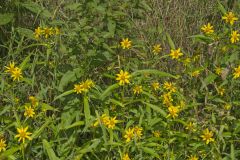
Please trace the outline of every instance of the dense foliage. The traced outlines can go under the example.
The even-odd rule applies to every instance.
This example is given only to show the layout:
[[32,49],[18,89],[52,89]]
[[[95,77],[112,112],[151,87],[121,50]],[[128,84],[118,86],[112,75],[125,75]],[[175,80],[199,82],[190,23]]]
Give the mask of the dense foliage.
[[0,86],[0,159],[44,159],[56,160],[60,159],[117,160],[148,160],[152,159],[173,160],[222,160],[233,160],[240,159],[240,125],[239,116],[240,98],[240,67],[239,52],[240,48],[239,15],[235,10],[216,1],[217,10],[217,20],[204,22],[198,30],[198,34],[185,37],[192,41],[187,50],[182,46],[177,46],[171,36],[162,25],[154,26],[148,30],[150,35],[160,36],[156,40],[152,38],[146,39],[147,32],[143,34],[137,29],[140,24],[153,9],[150,2],[145,0],[118,1],[88,0],[71,3],[63,1],[31,1],[9,0],[0,3],[0,60],[1,64],[0,73],[1,77]]

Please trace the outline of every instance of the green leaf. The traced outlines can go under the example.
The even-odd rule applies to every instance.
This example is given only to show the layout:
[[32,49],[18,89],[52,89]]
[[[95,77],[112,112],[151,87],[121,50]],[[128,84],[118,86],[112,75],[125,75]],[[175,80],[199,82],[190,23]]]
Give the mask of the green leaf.
[[88,99],[89,98],[85,95],[83,98],[84,104],[84,113],[85,117],[86,125],[90,125],[89,124],[91,117],[89,104]]
[[204,35],[200,34],[197,35],[190,36],[191,39],[192,37],[195,41],[199,42],[202,42],[209,43],[213,41],[213,39]]
[[3,25],[7,24],[13,20],[14,16],[14,14],[12,13],[6,13],[4,14],[0,14],[0,25]]
[[66,130],[74,127],[81,126],[85,124],[84,121],[78,121],[70,125],[63,128],[60,128]]
[[118,101],[114,99],[109,99],[109,103],[110,102],[114,104],[119,106],[124,107],[124,104],[119,101]]
[[30,39],[35,39],[34,36],[34,32],[32,30],[25,28],[18,27],[17,29],[16,29],[19,34],[26,37]]
[[77,153],[84,154],[90,152],[98,146],[98,145],[101,141],[99,139],[95,139],[90,142],[94,142],[90,145],[88,143],[85,147],[78,151],[77,152]]
[[53,101],[57,101],[56,100],[68,95],[72,94],[73,92],[74,94],[74,90],[70,90],[68,91],[67,91],[61,94],[56,97],[55,97]]
[[77,11],[80,7],[82,4],[80,3],[71,3],[67,5],[63,8],[66,9],[68,9],[73,11]]
[[50,160],[60,160],[55,154],[55,153],[48,141],[47,142],[44,138],[43,141],[43,147],[47,152],[48,156]]
[[52,15],[50,12],[36,3],[32,2],[27,2],[25,3],[21,3],[22,6],[34,13],[39,14],[47,18],[50,18]]
[[103,94],[99,97],[102,101],[103,100],[110,94],[111,94],[112,91],[120,87],[119,86],[118,84],[114,84],[110,86],[102,93]]
[[50,106],[50,105],[45,103],[41,103],[42,110],[47,110],[45,111],[49,110],[54,111],[58,111],[59,113],[59,110],[54,107]]
[[169,34],[170,33],[166,33],[166,35],[168,40],[169,46],[170,44],[171,49],[176,49],[174,44]]
[[141,147],[144,152],[153,156],[159,159],[160,158],[158,154],[156,153],[154,149],[146,147]]
[[23,61],[20,65],[21,70],[22,69],[25,69],[27,64],[30,60],[31,54],[29,54]]
[[138,70],[132,73],[131,76],[133,76],[133,77],[138,75],[141,74],[152,74],[156,75],[160,77],[171,77],[177,79],[177,77],[169,73],[160,71],[158,70],[150,69],[147,69],[143,70]]
[[235,148],[234,150],[234,144],[232,142],[231,147],[231,160],[235,160],[235,150],[234,152]]
[[224,15],[227,11],[226,10],[219,0],[217,0],[218,4],[218,8]]
[[151,108],[159,113],[164,117],[168,116],[167,115],[167,113],[162,109],[155,105],[145,102],[142,101],[143,104],[145,104]]
[[208,85],[214,82],[214,81],[218,76],[216,74],[212,73],[210,74],[204,79],[202,83],[203,83],[202,88],[201,86],[201,90]]
[[39,129],[34,132],[33,133],[31,137],[33,139],[37,137],[39,137],[39,135],[43,132],[46,127],[48,127],[48,125],[53,121],[50,119],[48,119]]
[[64,92],[64,87],[66,86],[71,82],[75,81],[76,79],[75,72],[69,71],[65,73],[62,77],[59,84],[58,89],[58,90],[62,92],[63,90]]
[[12,147],[1,154],[0,155],[0,159],[2,160],[3,158],[3,160],[12,155],[19,150],[20,150],[21,147],[19,146],[17,147]]

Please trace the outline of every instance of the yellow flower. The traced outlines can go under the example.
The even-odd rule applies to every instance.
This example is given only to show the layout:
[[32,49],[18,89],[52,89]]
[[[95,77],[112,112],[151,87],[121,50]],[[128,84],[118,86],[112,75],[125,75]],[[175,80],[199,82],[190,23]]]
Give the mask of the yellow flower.
[[10,73],[12,74],[15,69],[15,62],[11,62],[10,61],[9,66],[5,66],[6,69],[5,72]]
[[210,132],[208,128],[204,130],[202,136],[201,134],[201,138],[202,138],[204,142],[205,140],[207,145],[208,144],[211,142],[214,142],[214,138],[211,137],[213,137],[213,133],[211,130]]
[[189,74],[193,77],[198,77],[200,73],[200,70],[197,70],[192,72]]
[[221,49],[223,53],[224,51],[224,53],[228,51],[228,47],[227,46],[223,46]]
[[164,82],[163,88],[167,90],[172,93],[176,92],[176,88],[174,83],[170,82]]
[[38,102],[37,98],[33,96],[29,96],[29,98],[28,98],[30,101],[32,106],[34,107],[38,106]]
[[191,155],[188,160],[198,160],[198,157],[194,155]]
[[128,84],[130,83],[129,78],[131,77],[129,73],[126,71],[121,70],[119,74],[117,74],[117,76],[116,80],[119,81],[119,85],[123,85]]
[[125,131],[125,133],[124,137],[126,140],[126,142],[130,142],[134,136],[134,128],[131,129],[130,127],[129,129]]
[[107,125],[109,122],[110,117],[105,114],[104,113],[101,117],[101,122],[105,125]]
[[180,107],[181,109],[185,108],[186,104],[184,100],[181,100],[180,103]]
[[187,58],[184,60],[183,61],[184,66],[190,65],[188,64],[192,61],[191,60],[190,58]]
[[160,84],[157,82],[153,82],[151,85],[152,87],[155,91],[160,88]]
[[167,105],[168,106],[172,106],[172,102],[173,100],[171,94],[171,92],[167,92],[169,93],[165,93],[162,95],[163,99],[163,104]]
[[201,28],[202,31],[207,34],[210,34],[214,32],[213,26],[209,23],[207,25],[203,25]]
[[223,70],[221,67],[217,67],[215,70],[215,72],[217,75],[221,75]]
[[74,92],[76,92],[78,94],[84,92],[88,92],[88,90],[94,86],[94,82],[93,81],[88,79],[89,80],[87,80],[84,82],[78,83],[80,84],[75,84],[74,87]]
[[177,106],[170,106],[168,107],[169,115],[166,117],[170,117],[170,115],[173,119],[174,118],[178,117],[178,113],[180,112],[179,108],[181,107]]
[[123,38],[121,42],[120,43],[122,48],[125,49],[129,49],[131,46],[131,41],[128,40],[128,38],[124,39]]
[[17,80],[19,81],[22,77],[23,78],[21,69],[17,67],[16,66],[14,70],[11,74],[11,78],[12,77],[14,81]]
[[158,131],[154,131],[152,132],[154,136],[155,137],[159,138],[161,134],[160,131],[156,130]]
[[14,101],[15,103],[19,103],[20,99],[16,97],[15,96]]
[[230,110],[231,109],[231,105],[229,104],[225,104],[224,107],[225,110]]
[[240,64],[238,67],[234,68],[234,71],[233,75],[234,77],[233,78],[235,79],[240,77]]
[[223,88],[218,88],[217,91],[220,96],[223,96],[224,95],[225,89]]
[[240,34],[238,34],[238,31],[232,31],[231,36],[231,40],[230,38],[231,42],[231,43],[235,43],[239,41],[239,38]]
[[195,132],[196,130],[196,123],[190,122],[186,125],[185,129],[191,131],[191,132]]
[[142,86],[140,85],[138,85],[134,87],[133,90],[134,94],[139,94],[143,92]]
[[81,82],[80,84],[82,88],[82,91],[87,92],[88,92],[88,90],[94,86],[94,82],[91,80],[87,79],[85,82]]
[[82,88],[80,84],[75,84],[74,87],[74,92],[78,93],[76,94],[82,93]]
[[55,32],[55,35],[59,35],[60,33],[60,29],[57,27],[54,28]]
[[222,17],[223,21],[224,19],[226,23],[230,23],[230,25],[233,25],[235,20],[236,22],[238,19],[234,14],[233,12],[229,12],[225,14],[226,15]]
[[46,39],[50,37],[49,36],[53,35],[54,34],[52,26],[51,28],[49,28],[47,27],[43,29],[43,33],[44,33]]
[[33,133],[27,132],[28,128],[28,126],[24,128],[23,127],[19,128],[17,128],[17,130],[19,134],[15,136],[15,138],[19,138],[18,142],[19,141],[20,142],[22,140],[24,144],[25,140],[25,139],[32,140],[32,138],[28,136],[32,134]]
[[106,122],[105,122],[108,128],[112,129],[116,126],[114,125],[119,121],[115,119],[117,118],[115,117],[111,118],[108,118],[110,119]]
[[0,152],[7,150],[6,149],[6,145],[7,147],[6,142],[3,138],[2,138],[0,138]]
[[197,55],[193,56],[193,61],[195,62],[200,59],[200,55]]
[[39,27],[35,29],[35,31],[34,35],[36,39],[39,39],[41,35],[43,32],[43,30]]
[[33,107],[32,109],[31,106],[25,106],[25,110],[24,115],[26,117],[32,117],[33,118],[35,114]]
[[[109,123],[110,119],[110,117],[105,114],[103,114],[100,118],[100,122],[104,124],[105,125],[107,125]],[[93,125],[93,127],[96,127],[99,123],[99,122],[97,119],[96,121]]]
[[162,49],[160,44],[157,44],[153,46],[153,51],[154,55],[156,55],[160,53]]
[[124,154],[124,155],[122,159],[123,160],[131,160],[129,157],[128,153]]
[[171,51],[170,55],[172,59],[179,59],[179,57],[183,56],[183,53],[181,53],[181,49],[179,48],[176,50],[171,50]]
[[137,138],[141,138],[142,136],[142,134],[143,128],[138,126],[136,126],[132,129],[134,129],[134,132],[137,137]]

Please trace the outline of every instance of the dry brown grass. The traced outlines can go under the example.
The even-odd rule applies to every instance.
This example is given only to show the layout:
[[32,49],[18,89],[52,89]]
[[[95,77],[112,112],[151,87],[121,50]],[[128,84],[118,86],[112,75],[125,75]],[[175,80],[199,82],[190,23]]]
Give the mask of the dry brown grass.
[[[202,25],[208,22],[215,24],[219,23],[218,20],[221,15],[217,7],[217,0],[149,0],[149,4],[152,9],[146,16],[145,21],[138,21],[136,26],[137,30],[141,33],[142,38],[146,41],[152,44],[157,42],[164,43],[166,42],[166,38],[163,33],[168,32],[173,40],[176,46],[182,47],[187,51],[191,51],[190,45],[192,41],[189,36],[200,33],[200,29]],[[161,30],[163,31],[161,34]],[[158,32],[156,35],[156,31]]]

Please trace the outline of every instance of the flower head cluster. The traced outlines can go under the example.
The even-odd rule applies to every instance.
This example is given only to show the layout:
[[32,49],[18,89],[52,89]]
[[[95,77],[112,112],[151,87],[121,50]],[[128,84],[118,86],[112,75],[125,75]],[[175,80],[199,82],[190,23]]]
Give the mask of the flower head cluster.
[[239,41],[239,39],[240,33],[239,35],[238,31],[232,31],[230,41],[232,42],[230,43],[235,43]]
[[7,150],[6,149],[7,144],[6,146],[6,140],[5,140],[2,138],[0,138],[0,152]]
[[217,91],[220,96],[223,96],[225,92],[225,89],[221,87],[216,89],[218,90]]
[[138,85],[134,86],[133,90],[134,94],[139,94],[143,92],[142,86],[141,85]]
[[34,107],[38,106],[39,103],[36,97],[32,96],[29,96],[28,98],[30,101],[32,106]]
[[30,117],[33,118],[35,114],[34,109],[30,106],[25,106],[25,109],[24,116],[30,118]]
[[[116,116],[114,117],[106,116],[108,115],[104,114],[100,117],[100,123],[106,126],[107,128],[112,129],[113,129],[118,121],[117,119],[116,121]],[[93,125],[95,128],[99,123],[99,122],[97,119],[96,121]]]
[[233,75],[234,77],[233,78],[235,79],[240,77],[240,64],[238,67],[234,68],[234,71]]
[[168,109],[169,113],[167,117],[171,117],[174,118],[178,117],[178,115],[180,111],[180,106],[172,106],[174,105],[168,107]]
[[202,138],[204,142],[205,140],[207,145],[208,144],[211,142],[214,142],[214,138],[211,137],[213,137],[213,133],[211,130],[210,132],[208,128],[204,130],[202,136],[201,134],[201,138]]
[[119,85],[123,85],[128,84],[130,83],[129,78],[130,80],[131,75],[126,71],[121,70],[119,74],[117,74],[116,80],[119,81]]
[[230,25],[233,25],[235,21],[239,20],[238,19],[233,12],[229,12],[227,13],[222,17],[223,21],[224,19],[226,23],[230,23]]
[[155,136],[153,137],[159,138],[161,134],[161,132],[157,130],[155,131],[154,131],[151,133]]
[[170,106],[172,106],[172,103],[173,99],[171,93],[172,92],[166,92],[168,93],[164,93],[162,96],[163,100],[163,104],[169,107]]
[[123,155],[122,160],[131,160],[127,152],[125,155],[124,153],[124,157]]
[[216,67],[215,69],[215,73],[218,75],[221,75],[223,70],[224,69],[220,67]]
[[151,83],[152,88],[156,91],[157,90],[161,87],[160,86],[159,82],[155,82]]
[[18,142],[19,141],[20,142],[21,140],[24,144],[25,140],[25,139],[32,140],[32,138],[28,136],[32,134],[33,133],[27,132],[28,128],[28,126],[24,128],[23,127],[19,128],[17,128],[17,130],[19,134],[16,135],[15,138],[19,138]]
[[176,92],[176,87],[174,83],[170,82],[165,82],[163,86],[163,88],[167,90],[168,92],[172,93]]
[[198,160],[198,157],[195,155],[191,155],[188,160]]
[[193,77],[198,77],[200,74],[200,70],[196,70],[192,72],[189,74]]
[[132,45],[130,40],[127,38],[124,39],[124,37],[120,43],[122,48],[125,49],[130,49]]
[[43,28],[39,27],[35,29],[34,35],[36,39],[38,39],[42,37],[46,38],[47,39],[53,35],[59,35],[60,33],[60,29],[57,27],[53,28],[53,27],[48,28],[50,27],[45,27]]
[[155,44],[157,45],[154,45],[152,50],[155,56],[156,55],[160,53],[162,49],[160,44]]
[[180,48],[179,48],[175,50],[171,50],[171,51],[170,55],[172,59],[177,59],[178,60],[182,55],[183,57],[183,53],[182,53]]
[[10,66],[5,66],[6,70],[5,71],[6,73],[10,73],[12,78],[13,78],[13,81],[17,80],[18,81],[22,78],[23,78],[22,74],[22,70],[20,68],[16,67],[15,68],[15,63],[14,62],[10,62],[9,65]]
[[190,122],[186,125],[185,129],[190,131],[191,132],[195,132],[196,130],[196,123],[192,122]]
[[202,31],[206,34],[210,34],[214,32],[213,26],[209,23],[207,25],[203,25],[201,28]]
[[90,88],[91,89],[94,85],[94,82],[93,81],[88,79],[88,80],[85,81],[78,84],[75,84],[74,87],[74,92],[78,93],[77,94],[85,92],[88,92]]
[[130,142],[134,137],[139,138],[143,137],[142,136],[142,134],[143,128],[138,126],[136,126],[132,128],[127,128],[129,129],[125,131],[125,133],[124,137],[126,140],[126,142]]

